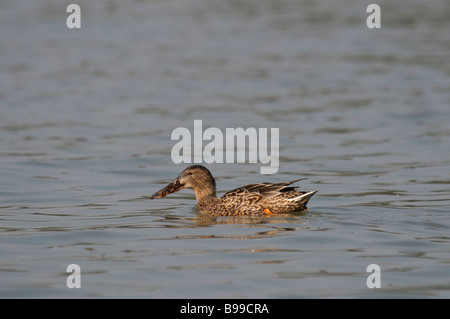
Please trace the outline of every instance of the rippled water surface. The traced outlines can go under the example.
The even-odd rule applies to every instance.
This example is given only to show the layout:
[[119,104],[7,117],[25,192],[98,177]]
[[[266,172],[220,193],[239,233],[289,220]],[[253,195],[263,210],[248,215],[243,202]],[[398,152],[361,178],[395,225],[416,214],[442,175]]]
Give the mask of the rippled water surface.
[[[0,296],[24,298],[130,297],[149,298],[346,298],[450,297],[450,31],[450,5],[445,0],[417,1],[380,1],[382,29],[366,28],[366,6],[373,1],[230,1],[208,0],[132,1],[80,1],[82,29],[74,30],[66,28],[66,3],[49,0],[2,0],[0,10]],[[251,183],[285,181],[305,177],[301,188],[320,191],[309,201],[310,212],[270,217],[207,217],[195,211],[195,196],[191,190],[183,190],[164,199],[150,200],[149,196],[175,178],[188,164],[175,164],[171,158],[171,132],[179,126],[193,131],[194,119],[202,119],[203,128],[279,128],[280,170],[274,175],[260,175],[261,164],[209,164],[220,192]],[[78,264],[81,269],[81,289],[67,289],[67,265]],[[381,288],[367,288],[369,264],[379,264],[381,271]]]

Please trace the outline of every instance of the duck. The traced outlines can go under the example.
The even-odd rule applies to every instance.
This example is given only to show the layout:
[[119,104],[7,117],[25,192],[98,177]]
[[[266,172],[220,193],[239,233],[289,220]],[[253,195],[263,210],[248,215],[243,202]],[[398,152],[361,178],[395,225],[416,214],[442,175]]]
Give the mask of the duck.
[[214,178],[210,171],[205,167],[201,165],[193,165],[186,168],[171,182],[166,186],[150,196],[151,199],[162,198],[185,188],[189,188],[193,190],[196,196],[197,204],[197,208],[200,212],[213,216],[235,216],[283,214],[295,212],[303,212],[308,210],[307,205],[312,196],[318,191],[298,191],[298,187],[290,186],[290,185],[303,179],[298,179],[287,182],[277,183],[270,183],[268,182],[251,184],[234,189],[227,192],[219,199],[216,195],[216,183]]

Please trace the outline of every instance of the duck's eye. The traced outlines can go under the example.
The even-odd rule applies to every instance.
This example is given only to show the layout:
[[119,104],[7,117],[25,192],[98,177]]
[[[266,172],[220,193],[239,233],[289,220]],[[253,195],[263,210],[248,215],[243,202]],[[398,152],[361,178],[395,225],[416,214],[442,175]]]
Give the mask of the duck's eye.
[[186,175],[192,175],[192,172],[187,172]]

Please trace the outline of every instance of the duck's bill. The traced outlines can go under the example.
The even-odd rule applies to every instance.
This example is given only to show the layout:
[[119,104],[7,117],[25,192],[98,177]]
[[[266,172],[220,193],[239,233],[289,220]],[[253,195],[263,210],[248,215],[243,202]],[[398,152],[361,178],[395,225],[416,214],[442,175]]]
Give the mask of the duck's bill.
[[178,191],[184,188],[184,184],[183,186],[177,178],[176,180],[175,180],[151,196],[150,198],[162,198],[170,194]]

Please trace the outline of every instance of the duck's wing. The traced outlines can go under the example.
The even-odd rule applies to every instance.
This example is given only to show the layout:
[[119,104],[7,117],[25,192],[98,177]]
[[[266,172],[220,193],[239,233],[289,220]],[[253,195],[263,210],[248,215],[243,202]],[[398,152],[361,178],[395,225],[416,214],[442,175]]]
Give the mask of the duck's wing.
[[[301,180],[304,180],[305,178],[302,179],[299,179],[288,182],[280,183],[259,183],[251,184],[234,189],[229,191],[222,196],[223,199],[238,196],[243,196],[245,193],[247,197],[248,196],[253,193],[261,195],[267,198],[279,195],[280,193],[290,191],[295,191],[298,187],[288,186]],[[259,195],[255,197],[260,197]]]
[[273,213],[282,213],[305,210],[308,201],[317,191],[297,191],[297,187],[290,185],[303,179],[298,179],[289,182],[279,183],[265,183],[251,184],[231,190],[224,194],[220,199],[223,206],[228,210],[232,212],[238,211],[246,213],[248,212],[252,213],[254,212],[263,213],[267,208]]

